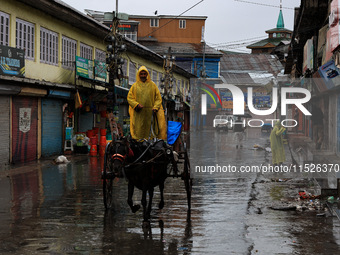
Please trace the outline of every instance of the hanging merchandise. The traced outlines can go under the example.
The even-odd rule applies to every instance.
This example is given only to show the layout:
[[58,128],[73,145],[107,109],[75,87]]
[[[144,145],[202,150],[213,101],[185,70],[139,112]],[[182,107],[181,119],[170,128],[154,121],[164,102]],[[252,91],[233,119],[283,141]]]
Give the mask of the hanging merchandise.
[[77,91],[74,97],[75,103],[75,108],[77,109],[82,107],[82,101],[78,91]]

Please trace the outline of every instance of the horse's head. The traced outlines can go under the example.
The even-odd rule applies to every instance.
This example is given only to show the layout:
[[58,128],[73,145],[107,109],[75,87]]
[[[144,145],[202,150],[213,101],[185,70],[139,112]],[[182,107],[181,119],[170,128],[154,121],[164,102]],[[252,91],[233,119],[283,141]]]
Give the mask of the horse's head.
[[123,177],[123,169],[127,162],[129,157],[130,159],[133,155],[131,149],[129,148],[127,140],[124,138],[120,140],[116,140],[112,142],[108,145],[108,157],[107,159],[110,165],[112,171],[115,177]]

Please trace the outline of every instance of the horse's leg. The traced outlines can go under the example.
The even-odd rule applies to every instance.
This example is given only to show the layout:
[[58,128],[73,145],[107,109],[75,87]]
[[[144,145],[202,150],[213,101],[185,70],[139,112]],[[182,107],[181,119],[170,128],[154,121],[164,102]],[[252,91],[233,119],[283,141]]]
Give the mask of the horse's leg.
[[149,201],[147,211],[147,215],[146,215],[149,220],[150,218],[152,206],[152,202],[154,193],[154,189],[152,186],[149,190]]
[[140,205],[133,205],[133,201],[132,198],[134,191],[134,186],[130,181],[128,184],[128,198],[127,202],[131,209],[133,213],[134,213],[140,209]]
[[160,194],[161,199],[159,203],[159,209],[163,209],[164,205],[164,198],[163,194],[164,188],[164,182],[163,182],[159,184]]
[[146,211],[147,201],[146,197],[147,189],[143,189],[142,192],[142,198],[141,202],[143,209],[143,214],[144,222],[148,221],[147,213]]

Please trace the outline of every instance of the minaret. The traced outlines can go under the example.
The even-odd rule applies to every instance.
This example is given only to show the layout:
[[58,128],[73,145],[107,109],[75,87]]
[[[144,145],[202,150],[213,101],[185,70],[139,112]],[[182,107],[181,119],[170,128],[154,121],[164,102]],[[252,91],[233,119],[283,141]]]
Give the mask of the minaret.
[[284,28],[284,21],[282,11],[282,0],[280,0],[280,10],[278,19],[277,24],[277,28]]

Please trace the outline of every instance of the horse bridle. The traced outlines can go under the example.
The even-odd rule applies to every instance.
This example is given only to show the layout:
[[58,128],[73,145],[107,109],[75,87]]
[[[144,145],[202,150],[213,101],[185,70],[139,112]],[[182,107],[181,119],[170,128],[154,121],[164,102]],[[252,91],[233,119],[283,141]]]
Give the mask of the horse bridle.
[[117,154],[113,154],[111,158],[113,160],[118,160],[122,162],[123,163],[124,163],[127,157],[127,155],[124,156],[120,154],[116,153]]
[[113,161],[118,160],[123,164],[128,157],[129,152],[130,148],[125,144],[121,142],[116,142],[115,147],[115,153],[117,150],[117,145],[119,144],[125,146],[126,146],[127,151],[126,154],[127,155],[123,155],[119,153],[116,153],[111,156],[111,160]]

